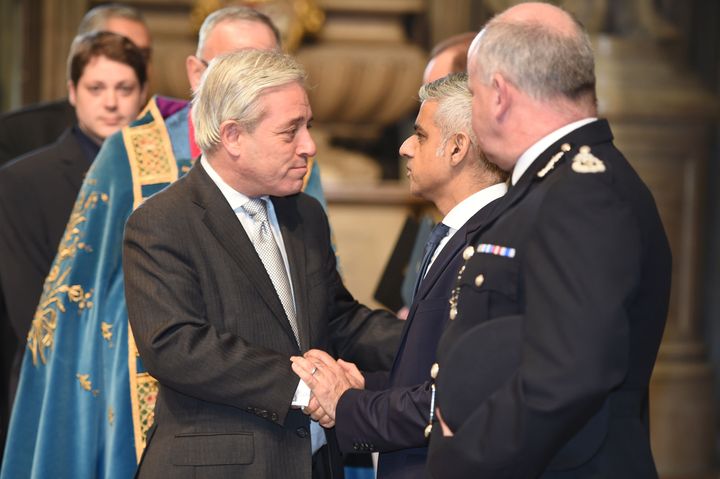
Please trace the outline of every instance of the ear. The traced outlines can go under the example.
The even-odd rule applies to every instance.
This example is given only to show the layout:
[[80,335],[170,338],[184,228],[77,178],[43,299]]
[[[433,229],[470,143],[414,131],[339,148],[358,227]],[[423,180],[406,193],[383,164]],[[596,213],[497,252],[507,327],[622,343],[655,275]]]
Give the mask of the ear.
[[74,108],[76,105],[76,90],[75,86],[71,80],[67,80],[68,98],[69,102]]
[[188,79],[191,89],[193,93],[197,90],[203,73],[206,67],[195,55],[191,55],[186,58],[186,71]]
[[450,165],[454,167],[458,166],[467,156],[470,146],[470,139],[468,135],[463,132],[455,133],[448,143],[450,144]]
[[512,92],[511,85],[503,75],[499,73],[495,73],[492,78],[492,82],[491,84],[493,93],[492,106],[494,118],[499,122],[503,120],[507,114],[512,104]]
[[240,155],[240,143],[245,132],[243,128],[239,125],[237,121],[231,120],[227,120],[220,124],[219,133],[220,139],[224,149],[233,157]]

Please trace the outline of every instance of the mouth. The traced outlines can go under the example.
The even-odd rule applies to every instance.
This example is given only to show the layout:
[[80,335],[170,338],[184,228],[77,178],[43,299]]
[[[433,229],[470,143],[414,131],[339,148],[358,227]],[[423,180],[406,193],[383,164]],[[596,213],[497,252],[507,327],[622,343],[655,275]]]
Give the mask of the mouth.
[[105,125],[113,127],[122,125],[122,118],[111,118],[113,119],[106,118],[102,118],[101,120]]
[[308,169],[308,165],[297,165],[299,166],[294,166],[290,168],[290,171],[294,173],[301,174],[301,176],[303,176],[307,173]]

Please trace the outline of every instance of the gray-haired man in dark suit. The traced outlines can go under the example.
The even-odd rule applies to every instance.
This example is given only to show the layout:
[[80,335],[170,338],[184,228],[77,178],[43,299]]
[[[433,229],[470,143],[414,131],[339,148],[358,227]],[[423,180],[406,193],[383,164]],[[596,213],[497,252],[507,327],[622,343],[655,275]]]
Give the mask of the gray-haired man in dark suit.
[[357,303],[346,290],[336,270],[327,218],[319,202],[300,192],[315,145],[309,133],[312,114],[304,86],[305,71],[291,58],[276,52],[247,50],[217,58],[212,62],[195,97],[192,111],[197,142],[204,156],[187,175],[137,209],[127,223],[124,250],[126,294],[131,326],[145,366],[161,383],[153,429],[137,476],[279,478],[342,477],[333,432],[325,432],[300,411],[310,390],[291,370],[290,357],[312,348],[326,349],[369,370],[389,369],[403,323],[389,314],[373,313]]

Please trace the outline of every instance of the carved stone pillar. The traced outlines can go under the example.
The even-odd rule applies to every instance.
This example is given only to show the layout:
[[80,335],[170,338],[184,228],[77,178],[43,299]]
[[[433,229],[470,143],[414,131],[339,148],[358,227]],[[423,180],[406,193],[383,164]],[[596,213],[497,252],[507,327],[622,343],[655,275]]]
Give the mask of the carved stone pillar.
[[42,100],[47,100],[61,98],[67,95],[66,80],[66,63],[69,49],[76,32],[79,23],[87,9],[89,3],[85,0],[42,0],[42,16],[41,21],[42,35],[38,36],[42,40],[40,82],[40,96]]
[[600,115],[610,119],[618,146],[626,155],[653,193],[671,244],[673,259],[672,289],[668,321],[651,383],[650,416],[652,447],[661,477],[684,477],[709,471],[713,461],[715,422],[711,368],[706,358],[701,333],[700,315],[696,308],[699,275],[698,264],[702,257],[700,243],[704,177],[720,107],[717,99],[699,85],[697,80],[665,57],[656,43],[651,40],[623,40],[600,36],[595,43],[596,51]]
[[378,138],[383,127],[392,124],[405,116],[417,106],[417,94],[426,60],[426,52],[409,41],[405,29],[405,21],[409,15],[416,15],[425,12],[425,3],[421,0],[407,0],[392,2],[373,0],[317,0],[317,4],[325,13],[325,22],[314,43],[301,46],[295,55],[308,71],[310,88],[309,95],[317,128],[314,132],[324,183],[350,181],[374,184],[381,176],[377,162],[361,154],[333,146],[330,139],[373,140]]

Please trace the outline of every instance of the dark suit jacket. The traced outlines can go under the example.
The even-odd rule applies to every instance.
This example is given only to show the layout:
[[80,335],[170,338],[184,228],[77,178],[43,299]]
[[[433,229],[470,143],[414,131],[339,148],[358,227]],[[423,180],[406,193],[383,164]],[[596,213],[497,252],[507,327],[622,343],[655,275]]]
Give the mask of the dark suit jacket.
[[19,361],[30,325],[42,291],[43,283],[49,271],[84,176],[92,161],[84,151],[72,128],[68,128],[55,143],[14,160],[0,169],[0,284],[7,317],[13,329],[19,351],[19,355],[10,378],[11,397],[13,396],[19,371]]
[[424,435],[424,431],[429,422],[431,395],[430,389],[431,381],[430,371],[436,357],[437,344],[448,319],[450,293],[457,279],[457,272],[463,262],[462,253],[468,242],[487,217],[496,201],[479,210],[448,242],[435,260],[421,284],[411,306],[399,347],[388,382],[382,386],[371,384],[364,390],[351,389],[342,395],[336,409],[336,433],[342,451],[380,452],[378,478],[398,478],[417,479],[425,476],[425,466],[427,451],[427,440]]
[[[657,476],[650,449],[647,418],[648,385],[665,323],[670,287],[671,257],[668,243],[651,193],[612,142],[612,134],[606,121],[595,121],[572,132],[542,153],[499,203],[490,222],[480,230],[474,243],[509,247],[512,251],[480,246],[464,266],[458,285],[457,317],[446,329],[438,348],[437,405],[455,436],[446,439],[436,425],[430,441],[429,468],[434,478],[652,478]],[[605,172],[577,172],[572,166],[581,146],[590,146],[590,153],[604,164]],[[542,178],[537,175],[566,142],[572,149]]]
[[[223,195],[198,163],[186,176],[150,199],[132,214],[126,226],[124,253],[125,286],[129,318],[142,359],[149,372],[159,380],[160,388],[155,414],[155,422],[139,470],[138,477],[285,478],[309,478],[311,474],[311,453],[308,417],[289,407],[299,380],[290,367],[290,356],[301,353],[270,279],[243,228]],[[326,215],[318,202],[303,193],[289,197],[272,198],[290,265],[302,349],[319,348],[374,370],[390,369],[403,323],[388,313],[372,313],[357,303],[344,287],[337,271]]]
[[77,123],[74,109],[65,98],[60,100],[32,105],[0,115],[0,166],[13,159],[54,142],[68,128]]

